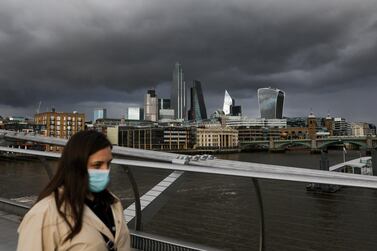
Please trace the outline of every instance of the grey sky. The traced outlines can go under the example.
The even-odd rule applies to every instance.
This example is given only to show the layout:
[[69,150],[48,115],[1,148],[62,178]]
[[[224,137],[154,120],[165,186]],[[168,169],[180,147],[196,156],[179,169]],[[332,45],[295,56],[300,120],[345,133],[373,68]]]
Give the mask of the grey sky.
[[90,120],[94,107],[105,106],[112,117],[120,117],[128,105],[142,105],[144,92],[149,88],[156,88],[159,96],[168,97],[174,62],[181,62],[188,85],[194,79],[201,80],[209,114],[221,107],[225,87],[242,107],[245,114],[254,117],[259,116],[256,95],[256,88],[270,86],[286,91],[285,116],[306,116],[311,110],[319,116],[324,116],[329,112],[334,116],[342,116],[352,121],[366,121],[377,122],[375,114],[377,84],[377,1],[313,0],[238,0],[226,1],[180,0],[136,1],[114,0],[109,1],[3,0],[0,4],[0,115],[33,115],[39,101],[42,101],[42,111],[54,106],[59,110],[86,112]]

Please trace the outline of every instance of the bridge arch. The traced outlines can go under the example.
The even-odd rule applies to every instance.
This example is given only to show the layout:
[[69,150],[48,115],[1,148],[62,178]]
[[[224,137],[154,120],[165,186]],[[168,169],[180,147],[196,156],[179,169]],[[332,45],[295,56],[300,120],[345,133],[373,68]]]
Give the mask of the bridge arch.
[[350,144],[358,146],[361,148],[367,148],[367,144],[362,142],[349,140],[333,140],[335,141],[325,142],[323,144],[319,144],[316,146],[320,149],[325,148],[332,145],[343,144]]
[[280,143],[275,143],[275,147],[280,148],[284,148],[290,146],[304,146],[308,148],[311,148],[311,143],[309,142],[291,141],[293,142],[286,142],[282,143],[278,144]]
[[259,142],[261,143],[241,143],[240,146],[242,150],[247,150],[264,149],[268,149],[269,147],[269,142],[264,142],[266,143]]

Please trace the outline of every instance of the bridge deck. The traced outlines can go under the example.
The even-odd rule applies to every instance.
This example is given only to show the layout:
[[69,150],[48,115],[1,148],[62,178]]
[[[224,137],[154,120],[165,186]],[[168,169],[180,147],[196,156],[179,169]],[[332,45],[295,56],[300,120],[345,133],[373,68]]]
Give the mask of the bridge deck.
[[18,224],[19,226],[20,217],[12,215],[2,211],[0,211],[0,234],[1,238],[0,245],[0,251],[9,251],[16,250],[17,244],[17,239],[18,237],[17,232]]

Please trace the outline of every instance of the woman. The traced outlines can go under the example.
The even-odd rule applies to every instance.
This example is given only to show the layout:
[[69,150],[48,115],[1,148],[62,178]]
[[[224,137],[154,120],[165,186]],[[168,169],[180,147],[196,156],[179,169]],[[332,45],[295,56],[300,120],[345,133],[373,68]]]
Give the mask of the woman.
[[43,250],[43,251],[58,250],[82,251],[86,250],[105,251],[109,250],[130,251],[130,239],[128,229],[124,221],[123,210],[119,199],[107,190],[109,179],[110,163],[112,159],[111,149],[112,145],[104,135],[95,131],[81,131],[72,136],[65,147],[55,175],[39,196],[37,202],[25,216],[19,228],[18,251]]

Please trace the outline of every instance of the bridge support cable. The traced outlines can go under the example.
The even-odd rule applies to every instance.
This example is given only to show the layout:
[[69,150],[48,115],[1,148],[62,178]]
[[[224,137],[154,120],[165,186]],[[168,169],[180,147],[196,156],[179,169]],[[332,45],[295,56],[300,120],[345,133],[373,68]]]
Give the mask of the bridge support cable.
[[50,181],[53,177],[54,173],[51,167],[47,162],[46,158],[43,156],[38,156],[38,158],[42,164],[49,178]]
[[142,211],[140,199],[140,195],[137,184],[134,177],[132,172],[129,166],[123,166],[124,170],[127,174],[129,181],[132,187],[135,202],[133,203],[135,210],[135,230],[137,231],[141,231],[142,229]]
[[258,202],[260,218],[260,232],[259,247],[259,251],[264,251],[265,249],[265,224],[264,209],[262,197],[260,188],[258,180],[259,179],[253,178],[252,179],[256,193]]

